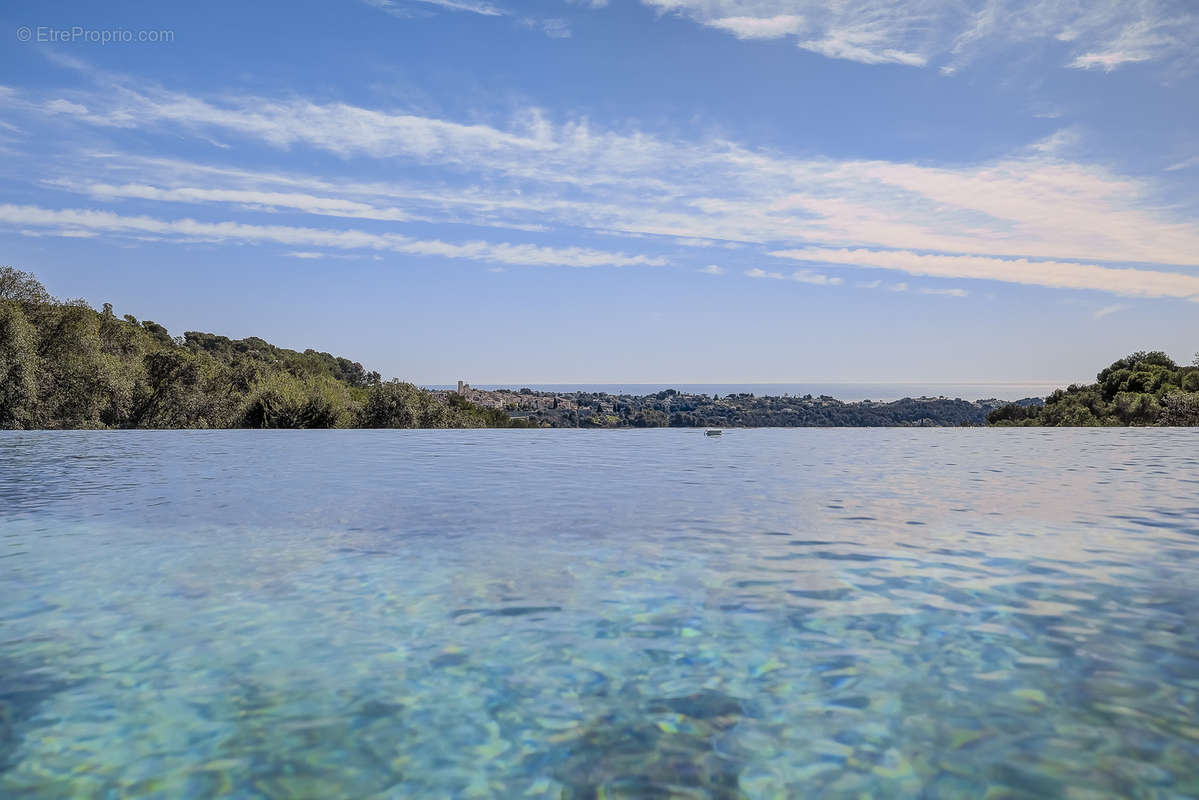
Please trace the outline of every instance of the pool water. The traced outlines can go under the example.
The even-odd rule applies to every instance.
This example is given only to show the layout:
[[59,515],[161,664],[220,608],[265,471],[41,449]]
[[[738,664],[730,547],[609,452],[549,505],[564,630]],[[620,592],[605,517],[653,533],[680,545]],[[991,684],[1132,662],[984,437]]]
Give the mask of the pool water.
[[705,438],[702,430],[578,431],[81,432],[0,434],[0,797],[145,797],[856,798],[1199,797],[1199,430],[757,429]]

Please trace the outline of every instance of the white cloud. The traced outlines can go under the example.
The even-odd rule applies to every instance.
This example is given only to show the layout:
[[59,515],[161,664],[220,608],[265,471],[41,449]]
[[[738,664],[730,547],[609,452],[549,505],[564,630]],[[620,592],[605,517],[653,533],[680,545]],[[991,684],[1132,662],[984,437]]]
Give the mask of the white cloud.
[[895,292],[907,292],[909,289],[909,285],[905,282],[899,282],[890,286],[888,290]]
[[286,256],[294,258],[311,260],[324,258],[325,254],[320,252],[308,251],[293,251],[291,252],[285,253]]
[[1092,318],[1096,320],[1124,310],[1128,307],[1123,304],[1115,304],[1104,307],[1098,309],[1092,313]]
[[1094,0],[1085,4],[1071,0],[838,0],[641,0],[661,12],[677,14],[744,39],[771,39],[792,35],[799,47],[828,57],[865,63],[922,66],[939,61],[942,74],[951,75],[978,52],[1039,42],[1067,44],[1071,52],[1065,66],[1111,70],[1123,64],[1149,60],[1192,59],[1199,39],[1195,17],[1183,0]]
[[[463,204],[490,218],[528,225],[530,218],[621,232],[746,242],[811,242],[1004,255],[1193,264],[1199,251],[1199,227],[1154,201],[1152,183],[1111,173],[1107,168],[1063,161],[1049,145],[1009,159],[950,168],[892,162],[789,158],[724,140],[672,141],[637,132],[595,131],[586,119],[555,125],[537,111],[527,111],[505,128],[332,104],[231,97],[219,105],[181,94],[119,91],[83,119],[95,125],[119,125],[237,135],[283,149],[303,145],[347,157],[392,158],[469,175],[489,190],[423,189],[425,205]],[[566,186],[587,189],[585,199],[569,195]],[[230,176],[246,184],[254,179],[245,171]],[[89,107],[107,100],[93,93]],[[262,185],[237,187],[244,191],[263,190]]]
[[[488,16],[500,16],[506,14],[506,11],[487,2],[472,2],[468,0],[409,0],[415,3],[435,6],[446,10],[473,13]],[[398,0],[363,0],[366,4],[384,11],[395,16],[404,17],[409,17],[413,15],[411,6]]]
[[61,99],[55,99],[45,104],[45,109],[51,113],[56,113],[80,115],[87,115],[89,112],[86,106]]
[[824,38],[802,41],[798,44],[801,48],[830,58],[850,60],[868,64],[879,64],[890,63],[917,67],[925,65],[928,60],[926,56],[889,47],[878,47],[879,41],[872,35],[863,36],[852,30],[836,30]]
[[725,269],[715,264],[711,264],[701,269],[700,271],[709,275],[721,275],[725,274]]
[[718,18],[706,24],[733,33],[738,39],[764,39],[779,38],[787,35],[800,33],[803,29],[803,16],[783,14],[770,17],[739,16]]
[[797,250],[774,251],[771,255],[800,261],[901,271],[914,275],[947,278],[970,278],[1062,288],[1098,290],[1128,296],[1199,299],[1199,276],[1179,273],[1054,261],[1036,261],[968,255],[919,254],[910,251],[886,250],[805,248]]
[[1143,62],[1151,60],[1161,53],[1194,46],[1196,42],[1194,29],[1199,19],[1191,15],[1167,16],[1165,9],[1157,4],[1141,1],[1139,10],[1136,3],[1126,3],[1134,12],[1118,19],[1119,29],[1114,35],[1110,35],[1092,51],[1079,54],[1068,66],[1080,69],[1101,69],[1109,72],[1124,64]]
[[725,249],[738,249],[741,245],[735,242],[724,242],[717,240],[688,237],[678,237],[673,240],[675,244],[687,247],[717,247]]
[[551,38],[570,38],[572,34],[569,24],[566,20],[558,18],[541,20],[541,28],[544,34]]
[[1072,68],[1079,69],[1087,69],[1098,68],[1109,72],[1124,64],[1146,61],[1152,56],[1145,53],[1135,53],[1119,51],[1110,51],[1101,53],[1089,53],[1078,56],[1068,65]]
[[753,268],[744,273],[747,277],[756,278],[764,278],[776,280],[789,280],[816,285],[835,286],[842,284],[842,279],[825,275],[808,270],[799,270],[794,272],[789,276],[779,272],[766,271],[759,268]]
[[966,297],[969,293],[967,290],[959,288],[946,288],[942,289],[932,288],[920,288],[919,293],[927,295],[939,295],[957,297]]
[[50,231],[43,231],[27,229],[23,229],[19,231],[21,235],[34,238],[46,236],[54,236],[64,238],[93,238],[100,235],[93,231],[78,230],[66,228],[56,230]]
[[827,275],[807,270],[800,270],[793,272],[790,279],[800,282],[818,285],[835,286],[842,284],[842,279],[838,277],[831,277]]
[[340,198],[320,197],[305,193],[183,187],[166,189],[142,184],[109,185],[100,183],[81,184],[59,181],[51,184],[81,192],[97,199],[137,199],[195,204],[227,203],[267,210],[286,208],[317,215],[395,221],[409,221],[412,216],[397,208],[381,208]]
[[[1074,133],[1067,130],[999,160],[942,167],[900,162],[791,157],[720,138],[670,139],[633,129],[599,130],[584,119],[555,123],[536,110],[522,111],[505,125],[473,123],[331,103],[233,96],[214,101],[179,93],[117,86],[102,92],[76,92],[69,101],[88,111],[81,115],[44,117],[58,124],[128,127],[257,142],[280,151],[302,147],[369,162],[381,178],[372,182],[207,165],[121,153],[91,153],[75,158],[44,159],[47,185],[107,202],[130,200],[200,207],[223,206],[247,214],[280,211],[374,221],[455,223],[528,231],[578,229],[627,237],[657,236],[677,245],[764,246],[773,250],[858,248],[871,252],[932,252],[1011,263],[1023,258],[1039,264],[1083,261],[1125,277],[1083,280],[1087,287],[1127,294],[1139,275],[1157,281],[1148,265],[1199,266],[1199,224],[1178,205],[1171,206],[1154,181],[1118,174],[1105,167],[1068,161],[1063,154]],[[45,99],[8,93],[5,104],[32,116],[50,114]],[[1022,273],[1021,282],[1063,287],[1063,269],[1044,267]]]
[[780,280],[785,279],[781,272],[768,272],[759,268],[753,268],[743,273],[750,278],[766,278]]
[[148,234],[185,241],[248,244],[272,243],[295,246],[317,246],[348,250],[359,249],[384,250],[407,254],[457,258],[516,265],[591,267],[600,266],[661,266],[667,264],[664,258],[610,252],[578,247],[557,248],[534,245],[475,241],[452,243],[435,240],[419,240],[397,234],[378,234],[355,230],[337,230],[271,225],[253,225],[235,222],[208,223],[190,219],[164,220],[143,216],[122,216],[110,212],[79,209],[54,210],[31,206],[4,204],[0,206],[0,223],[72,231],[83,230],[127,235]]
[[559,18],[545,18],[527,17],[520,20],[520,24],[524,27],[540,31],[550,38],[562,39],[571,37],[572,31],[567,21]]
[[1029,150],[1035,153],[1052,157],[1059,157],[1080,143],[1081,137],[1078,131],[1070,128],[1063,128],[1043,139],[1030,145]]

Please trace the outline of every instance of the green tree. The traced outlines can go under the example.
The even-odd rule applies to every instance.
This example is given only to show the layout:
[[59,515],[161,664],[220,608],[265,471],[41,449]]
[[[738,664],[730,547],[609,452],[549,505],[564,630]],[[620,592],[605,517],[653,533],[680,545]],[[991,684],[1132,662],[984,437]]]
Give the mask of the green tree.
[[9,266],[0,266],[0,301],[8,301],[17,303],[23,306],[35,306],[52,304],[53,299],[34,275],[17,270]]
[[436,423],[447,418],[443,408],[441,414],[432,410],[422,392],[412,384],[397,380],[391,380],[371,387],[359,414],[358,425],[364,428],[404,428],[439,427]]
[[1166,395],[1162,400],[1161,405],[1162,409],[1159,424],[1170,426],[1199,426],[1199,392],[1173,392]]
[[39,375],[39,426],[50,428],[102,428],[101,412],[106,404],[105,391],[107,387],[111,362],[101,357],[98,314],[80,301],[54,305],[41,311],[39,358],[42,368]]
[[300,378],[287,373],[274,373],[254,386],[242,412],[240,422],[243,427],[260,428],[333,428],[348,425],[352,412],[350,398],[345,386],[332,378],[321,376]]
[[0,429],[18,429],[32,427],[35,421],[38,392],[38,372],[37,333],[16,302],[0,300]]

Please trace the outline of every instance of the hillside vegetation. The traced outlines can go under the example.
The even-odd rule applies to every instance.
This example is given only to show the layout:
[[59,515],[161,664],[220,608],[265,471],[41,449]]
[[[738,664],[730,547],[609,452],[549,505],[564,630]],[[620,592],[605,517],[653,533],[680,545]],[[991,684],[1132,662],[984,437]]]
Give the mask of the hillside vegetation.
[[596,428],[699,427],[884,427],[985,425],[987,414],[1003,405],[999,400],[970,401],[940,397],[907,398],[886,402],[863,401],[843,402],[829,396],[759,396],[745,392],[721,396],[680,392],[671,388],[648,395],[611,394],[585,391],[566,393],[525,390],[468,390],[468,397],[477,404],[498,408],[538,426]]
[[1134,353],[1117,361],[1098,373],[1095,383],[1084,385],[1075,384],[1056,391],[1046,399],[1044,405],[1007,405],[988,414],[988,422],[993,425],[1048,426],[1199,426],[1199,354],[1191,366],[1180,366],[1162,351]]
[[32,274],[0,266],[0,429],[213,428],[705,427],[896,426],[993,425],[1046,426],[1199,425],[1199,363],[1180,367],[1163,352],[1136,352],[1099,372],[1096,383],[1059,389],[1043,402],[1033,399],[1011,404],[943,398],[907,398],[897,401],[844,403],[830,397],[758,397],[747,393],[720,397],[667,391],[641,396],[580,392],[563,395],[530,391],[428,391],[398,380],[385,381],[355,361],[310,349],[300,352],[276,346],[256,337],[238,339],[192,330],[174,338],[160,323],[115,314],[110,304],[97,311],[81,300],[55,300]]
[[0,266],[0,429],[150,428],[323,428],[346,427],[397,428],[499,427],[527,424],[513,421],[501,410],[480,408],[460,398],[444,399],[402,381],[382,381],[378,372],[369,372],[359,363],[310,349],[302,352],[281,348],[255,337],[237,340],[192,330],[174,338],[161,324],[127,315],[118,318],[108,303],[98,312],[82,300],[56,301],[33,275]]

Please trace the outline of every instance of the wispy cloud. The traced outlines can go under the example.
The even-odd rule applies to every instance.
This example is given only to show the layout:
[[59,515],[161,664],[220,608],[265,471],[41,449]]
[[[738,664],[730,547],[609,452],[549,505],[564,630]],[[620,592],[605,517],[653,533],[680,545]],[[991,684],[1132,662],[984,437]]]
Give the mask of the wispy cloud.
[[487,2],[471,2],[471,0],[407,0],[363,0],[366,4],[384,11],[395,16],[406,17],[412,16],[413,3],[420,5],[434,6],[450,11],[474,13],[486,16],[500,16],[506,14],[506,11]]
[[714,264],[710,264],[700,270],[702,273],[710,275],[722,275],[726,272],[724,268]]
[[1092,318],[1096,320],[1101,319],[1112,314],[1125,310],[1127,306],[1123,304],[1115,304],[1100,308],[1092,313]]
[[0,224],[69,231],[92,231],[123,235],[147,234],[187,241],[244,244],[272,243],[293,246],[314,246],[348,250],[361,249],[519,265],[587,267],[608,266],[663,266],[668,262],[663,258],[604,251],[577,247],[557,248],[534,245],[475,241],[453,243],[436,240],[420,240],[397,234],[380,234],[357,230],[338,230],[272,225],[255,225],[229,221],[213,223],[189,219],[165,220],[144,216],[124,216],[109,212],[84,209],[51,210],[35,206],[0,204]]
[[56,181],[48,184],[87,194],[96,199],[138,199],[174,203],[201,204],[232,204],[267,211],[282,208],[318,215],[351,218],[397,221],[410,221],[413,216],[397,208],[383,208],[335,197],[321,197],[306,193],[227,189],[211,189],[192,187],[163,188],[141,184],[112,185],[99,183],[76,184],[68,181]]
[[705,239],[690,237],[677,237],[673,240],[675,244],[687,247],[719,247],[725,249],[737,249],[741,247],[741,243],[709,239]]
[[[282,149],[305,146],[347,157],[392,158],[474,173],[488,180],[493,211],[537,211],[573,224],[616,231],[749,242],[805,241],[953,252],[1191,264],[1199,250],[1199,228],[1153,203],[1151,184],[1035,151],[999,161],[948,168],[892,162],[789,158],[720,139],[701,141],[667,140],[644,133],[595,130],[586,119],[554,124],[534,109],[517,116],[507,128],[334,104],[235,96],[218,103],[178,93],[137,91],[119,86],[115,91],[87,94],[78,120],[86,124],[239,136]],[[587,188],[587,199],[564,199],[566,186]],[[14,102],[34,114],[46,104],[32,98]]]
[[[244,214],[284,212],[376,221],[458,223],[523,231],[583,231],[629,237],[663,237],[665,244],[758,247],[759,251],[868,252],[876,261],[904,253],[911,269],[929,269],[929,258],[953,258],[958,271],[971,258],[998,265],[995,280],[1135,294],[1142,277],[1146,296],[1188,297],[1195,293],[1177,281],[1187,277],[1146,267],[1154,265],[1199,266],[1199,224],[1178,207],[1167,204],[1153,182],[1065,158],[1072,131],[1033,143],[1004,159],[950,166],[884,161],[792,157],[717,137],[679,140],[632,129],[599,129],[584,118],[557,123],[535,108],[519,112],[504,123],[468,123],[418,114],[304,100],[230,95],[217,99],[117,83],[102,90],[65,93],[5,93],[0,102],[32,124],[76,125],[75,138],[117,127],[259,143],[279,153],[304,148],[378,165],[379,180],[370,182],[222,166],[112,152],[43,159],[49,166],[43,184],[108,203],[131,202],[226,208]],[[437,177],[422,180],[412,166],[438,168]],[[1021,258],[1037,266],[1018,270]]]
[[842,279],[838,277],[831,277],[827,275],[808,270],[800,270],[792,273],[791,279],[800,282],[816,285],[836,286],[842,284]]
[[956,297],[965,297],[969,295],[968,290],[957,288],[920,288],[919,293],[927,295],[938,295]]
[[766,278],[778,280],[784,279],[782,272],[768,272],[760,268],[753,268],[744,272],[747,277],[754,278]]
[[642,0],[647,5],[664,13],[678,14],[744,39],[774,39],[790,35],[798,47],[832,58],[871,64],[898,64],[918,67],[940,62],[942,74],[952,74],[977,52],[1038,42],[1066,44],[1072,52],[1064,65],[1076,68],[1112,70],[1124,64],[1151,60],[1192,59],[1199,40],[1195,15],[1181,0],[1099,0],[1082,4],[1068,0],[845,0],[833,3],[816,0]]
[[788,280],[816,285],[835,286],[842,284],[842,279],[807,270],[799,270],[788,275],[778,272],[766,271],[760,268],[752,268],[744,273],[747,277],[756,278],[763,278],[777,280]]
[[767,39],[778,38],[791,34],[799,34],[804,28],[803,16],[783,14],[770,17],[738,16],[718,18],[707,22],[710,26],[725,30],[742,39]]
[[1181,48],[1193,48],[1196,43],[1194,28],[1199,22],[1199,17],[1184,13],[1171,14],[1164,4],[1145,2],[1125,3],[1124,7],[1133,13],[1112,14],[1113,30],[1109,30],[1108,35],[1094,44],[1094,48],[1077,56],[1068,66],[1079,69],[1101,69],[1109,72],[1125,64],[1149,61],[1165,53],[1176,52]]
[[978,279],[1063,288],[1098,290],[1128,296],[1199,299],[1199,276],[1143,269],[1115,268],[1091,264],[1055,261],[1037,261],[969,255],[921,254],[909,251],[890,250],[804,248],[806,249],[775,251],[770,255],[799,261],[900,271],[914,275],[945,278]]
[[524,27],[540,31],[550,38],[561,39],[571,37],[572,33],[569,23],[565,19],[557,18],[545,18],[528,17],[520,19],[520,24]]

